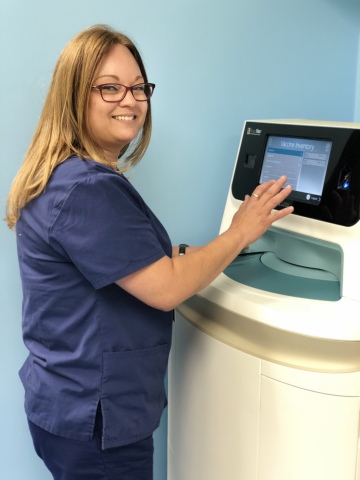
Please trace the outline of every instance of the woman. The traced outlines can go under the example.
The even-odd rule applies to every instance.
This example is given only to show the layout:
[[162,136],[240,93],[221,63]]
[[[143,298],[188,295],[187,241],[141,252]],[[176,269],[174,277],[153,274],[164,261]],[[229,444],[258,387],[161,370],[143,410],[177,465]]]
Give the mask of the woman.
[[291,213],[292,208],[272,211],[290,192],[290,187],[283,188],[286,178],[258,186],[252,196],[246,198],[226,232],[203,247],[172,247],[166,231],[123,174],[141,159],[149,143],[151,130],[151,110],[150,101],[155,85],[149,83],[142,60],[134,44],[125,36],[105,26],[98,25],[85,30],[76,36],[61,53],[38,125],[23,164],[14,181],[7,202],[7,221],[10,228],[16,227],[19,261],[23,290],[23,336],[30,353],[19,374],[25,388],[25,407],[36,451],[57,480],[126,479],[148,480],[152,478],[153,432],[157,427],[166,402],[164,380],[170,346],[174,307],[209,284],[241,251],[265,232],[273,222]]

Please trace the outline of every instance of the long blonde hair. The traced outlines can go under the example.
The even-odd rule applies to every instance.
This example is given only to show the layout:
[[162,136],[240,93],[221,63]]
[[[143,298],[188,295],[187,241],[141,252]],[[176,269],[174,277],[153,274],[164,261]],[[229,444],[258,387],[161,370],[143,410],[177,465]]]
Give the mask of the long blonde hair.
[[93,78],[100,63],[114,45],[119,44],[126,46],[131,52],[138,64],[145,83],[148,80],[142,59],[134,43],[126,36],[105,25],[96,25],[82,31],[69,42],[62,52],[55,67],[52,80],[38,124],[22,165],[12,184],[6,204],[6,221],[9,228],[13,228],[20,216],[21,209],[43,191],[55,167],[74,154],[82,158],[87,157],[123,172],[140,161],[148,146],[151,134],[151,106],[149,101],[144,126],[134,142],[134,146],[124,161],[122,157],[130,145],[125,146],[119,154],[120,164],[115,164],[106,159],[104,152],[92,141],[87,124],[87,109]]

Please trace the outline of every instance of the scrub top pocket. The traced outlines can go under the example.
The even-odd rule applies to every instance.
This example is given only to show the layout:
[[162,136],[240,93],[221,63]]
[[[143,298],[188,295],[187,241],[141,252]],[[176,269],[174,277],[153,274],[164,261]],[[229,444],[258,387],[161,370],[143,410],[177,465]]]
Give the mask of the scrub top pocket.
[[[152,434],[159,424],[163,410],[166,405],[166,397],[164,383],[168,360],[170,345],[166,344],[141,350],[114,352],[103,352],[103,374],[101,403],[103,415],[103,448],[111,448],[115,444],[119,447],[119,439],[121,436],[121,445],[132,443],[140,440]],[[111,424],[106,418],[112,418]]]

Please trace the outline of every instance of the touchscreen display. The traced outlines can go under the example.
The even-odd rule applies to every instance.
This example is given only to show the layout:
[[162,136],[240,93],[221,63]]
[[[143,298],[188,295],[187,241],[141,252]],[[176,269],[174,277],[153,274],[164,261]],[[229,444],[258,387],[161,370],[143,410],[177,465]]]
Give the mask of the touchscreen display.
[[283,175],[287,175],[287,184],[291,184],[293,190],[288,199],[316,205],[318,205],[321,201],[325,177],[332,145],[332,142],[327,140],[318,140],[302,138],[295,138],[276,136],[269,136],[267,141],[263,163],[260,176],[260,184],[268,180],[276,179]]

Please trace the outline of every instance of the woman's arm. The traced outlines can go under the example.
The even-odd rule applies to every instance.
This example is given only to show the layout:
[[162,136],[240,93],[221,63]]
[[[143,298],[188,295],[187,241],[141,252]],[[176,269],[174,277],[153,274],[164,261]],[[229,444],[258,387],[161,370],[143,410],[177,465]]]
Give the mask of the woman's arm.
[[[193,252],[201,248],[200,246],[188,246],[186,249],[186,254],[188,254],[191,252]],[[179,256],[179,246],[173,246],[172,249],[172,258]]]
[[166,311],[174,308],[180,303],[204,288],[212,282],[232,261],[242,250],[255,241],[277,220],[284,217],[293,211],[292,206],[278,211],[272,210],[284,200],[291,191],[291,187],[288,186],[281,190],[286,181],[286,177],[282,177],[275,182],[271,181],[258,186],[254,193],[258,196],[247,196],[233,218],[229,229],[204,246],[198,247],[188,247],[185,255],[179,256],[177,246],[173,258],[165,257],[150,265],[115,282],[121,287],[145,303],[155,308]]

